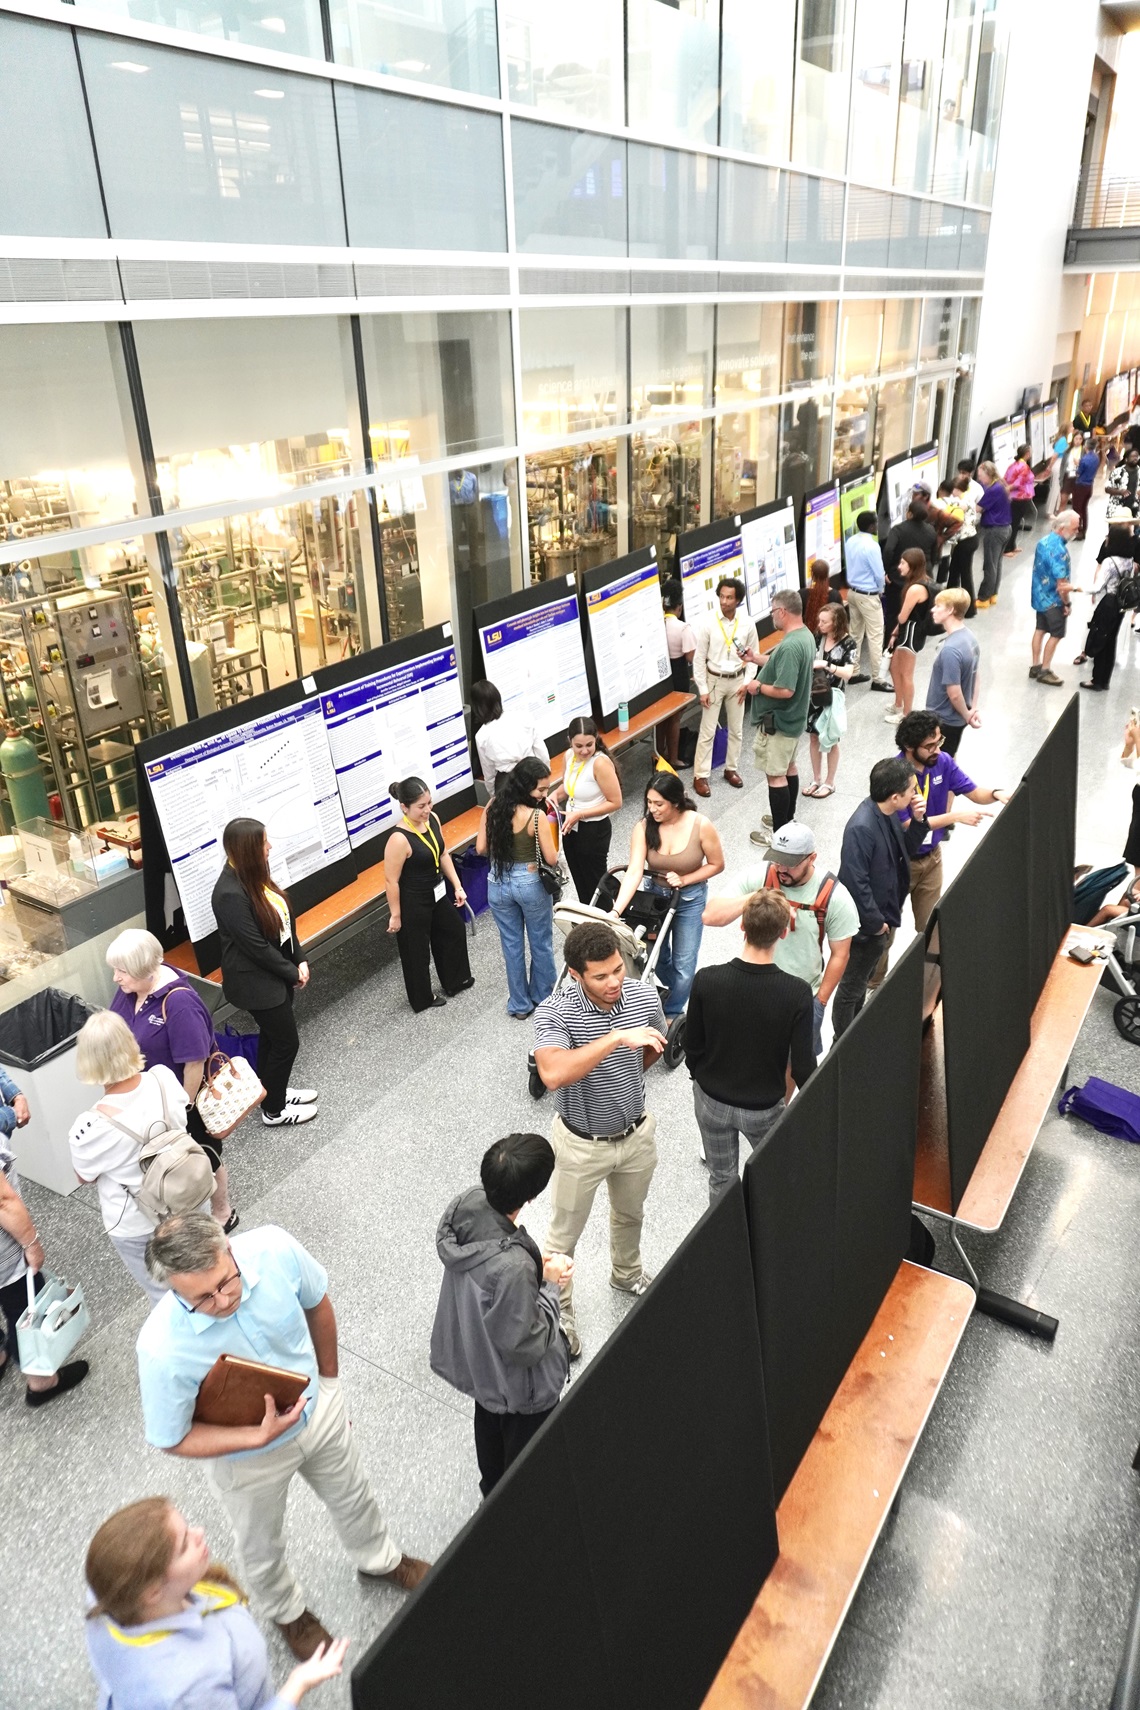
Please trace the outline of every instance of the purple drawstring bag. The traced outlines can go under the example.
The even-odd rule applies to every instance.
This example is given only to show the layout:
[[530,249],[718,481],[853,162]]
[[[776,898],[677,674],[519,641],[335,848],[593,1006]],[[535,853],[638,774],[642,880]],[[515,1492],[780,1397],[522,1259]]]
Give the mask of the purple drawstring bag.
[[1140,1143],[1140,1096],[1096,1077],[1090,1077],[1083,1087],[1072,1087],[1063,1094],[1058,1106],[1060,1114],[1077,1116],[1108,1135],[1135,1143]]

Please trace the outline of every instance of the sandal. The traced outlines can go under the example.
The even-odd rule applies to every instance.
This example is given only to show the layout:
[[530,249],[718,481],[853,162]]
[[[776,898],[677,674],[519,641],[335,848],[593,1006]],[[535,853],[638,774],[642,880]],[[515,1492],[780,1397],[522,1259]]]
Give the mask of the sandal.
[[1086,663],[1088,659],[1088,654],[1083,653],[1074,656],[1073,664],[1080,665]]
[[818,796],[822,787],[819,780],[813,780],[811,783],[803,788],[802,793],[803,797],[814,797]]
[[823,799],[835,793],[835,786],[828,783],[822,783],[812,793],[818,798]]

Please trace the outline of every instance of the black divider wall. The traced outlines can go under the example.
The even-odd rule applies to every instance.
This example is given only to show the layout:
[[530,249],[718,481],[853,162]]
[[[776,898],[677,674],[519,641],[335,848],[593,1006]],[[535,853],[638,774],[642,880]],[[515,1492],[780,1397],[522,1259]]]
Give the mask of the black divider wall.
[[945,1054],[952,1211],[956,1211],[1007,1093],[1030,1043],[1030,1019],[1037,994],[1031,990],[1028,948],[1030,942],[1029,893],[1032,812],[1029,792],[1022,786],[1004,809],[938,904],[938,925]]
[[642,1704],[689,1710],[703,1698],[776,1558],[777,1547],[762,1370],[742,1191],[734,1189],[707,1212],[520,1458],[353,1672],[354,1710],[416,1704],[436,1710],[499,1710],[513,1699],[512,1682],[530,1681],[546,1710],[623,1710]]
[[891,1284],[908,1246],[917,1118],[925,944],[916,940],[844,1037],[827,1056],[745,1170],[775,1493],[779,1502]]
[[1072,921],[1073,872],[1076,860],[1076,811],[1079,734],[1079,696],[1074,694],[1025,774],[1023,789],[1030,801],[1028,961],[1031,1007],[1036,1003]]

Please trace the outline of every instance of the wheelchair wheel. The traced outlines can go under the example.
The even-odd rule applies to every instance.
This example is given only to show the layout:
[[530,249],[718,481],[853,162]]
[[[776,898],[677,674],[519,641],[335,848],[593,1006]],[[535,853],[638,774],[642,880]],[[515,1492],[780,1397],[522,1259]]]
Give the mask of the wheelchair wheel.
[[544,1097],[546,1088],[537,1069],[533,1053],[528,1057],[528,1090],[533,1100],[540,1100]]
[[1121,997],[1114,1007],[1113,1020],[1118,1032],[1132,1044],[1140,1046],[1140,997],[1134,996]]
[[684,1059],[684,1043],[686,1023],[686,1016],[682,1014],[673,1019],[668,1028],[666,1046],[662,1056],[667,1069],[674,1070]]

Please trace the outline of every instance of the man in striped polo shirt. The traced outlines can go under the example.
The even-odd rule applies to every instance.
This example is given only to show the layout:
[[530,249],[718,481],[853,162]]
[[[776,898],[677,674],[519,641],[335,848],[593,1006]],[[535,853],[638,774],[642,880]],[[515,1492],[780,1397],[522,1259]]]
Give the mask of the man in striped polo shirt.
[[[551,1188],[552,1214],[544,1250],[573,1256],[600,1184],[607,1183],[610,1200],[611,1286],[639,1296],[651,1280],[641,1262],[640,1237],[645,1201],[657,1160],[654,1117],[644,1110],[644,1071],[664,1050],[666,1025],[656,988],[625,980],[625,968],[616,933],[604,921],[589,921],[577,925],[568,936],[564,950],[570,981],[535,1009],[535,1062],[543,1083],[555,1093],[557,1108],[550,1137],[556,1160]],[[560,1285],[561,1318],[573,1359],[582,1353],[573,1311],[573,1277]]]

